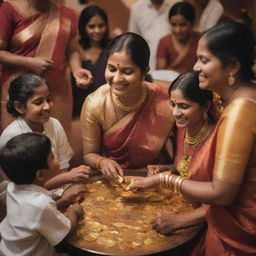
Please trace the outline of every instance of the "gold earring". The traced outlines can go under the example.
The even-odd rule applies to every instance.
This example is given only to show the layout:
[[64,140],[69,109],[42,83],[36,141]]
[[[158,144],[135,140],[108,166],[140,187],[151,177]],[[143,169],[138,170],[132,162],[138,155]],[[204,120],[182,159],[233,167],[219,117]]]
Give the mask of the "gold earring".
[[231,87],[235,82],[235,78],[231,72],[230,71],[228,79],[228,83]]

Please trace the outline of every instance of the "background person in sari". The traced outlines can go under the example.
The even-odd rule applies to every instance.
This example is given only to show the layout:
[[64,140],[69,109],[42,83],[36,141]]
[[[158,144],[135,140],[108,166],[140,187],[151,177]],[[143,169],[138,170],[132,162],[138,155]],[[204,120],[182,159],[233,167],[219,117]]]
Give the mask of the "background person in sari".
[[83,139],[84,155],[85,163],[92,167],[98,169],[109,178],[115,178],[118,174],[123,176],[123,168],[128,168],[132,169],[144,167],[148,164],[157,163],[159,157],[167,139],[173,123],[172,117],[169,108],[169,102],[167,89],[145,81],[144,79],[149,69],[148,65],[149,61],[150,53],[148,45],[144,39],[137,34],[128,32],[120,35],[113,39],[108,46],[107,51],[107,65],[105,75],[107,83],[99,88],[87,97],[82,109],[81,116],[81,123]]
[[74,101],[73,108],[73,117],[79,117],[81,111],[82,105],[86,97],[100,86],[106,83],[104,74],[105,72],[106,62],[105,49],[109,40],[108,33],[109,35],[108,23],[108,19],[106,13],[100,7],[93,5],[85,8],[81,13],[78,26],[80,36],[79,45],[79,51],[81,56],[82,62],[82,66],[91,72],[93,77],[93,81],[86,90],[79,88],[76,84],[75,80],[73,78],[73,97]]
[[160,39],[158,46],[157,55],[157,69],[170,69],[179,72],[184,72],[192,69],[197,59],[196,56],[196,52],[197,46],[200,36],[198,32],[193,31],[195,20],[195,11],[194,7],[190,4],[185,2],[179,2],[174,5],[170,10],[168,16],[172,33],[167,35]]
[[[194,68],[199,74],[200,88],[216,92],[221,96],[226,107],[223,112],[217,124],[216,147],[214,166],[211,171],[213,178],[211,182],[196,181],[185,179],[183,180],[176,176],[172,176],[168,183],[170,187],[174,188],[187,198],[209,205],[206,217],[208,228],[200,243],[194,248],[192,255],[200,256],[205,255],[210,256],[219,255],[228,256],[232,255],[241,256],[256,255],[256,231],[255,227],[256,219],[256,204],[255,200],[256,186],[255,157],[256,119],[255,115],[256,107],[256,86],[252,81],[255,77],[251,69],[254,61],[254,51],[255,41],[253,35],[245,25],[234,22],[219,24],[205,32],[199,42],[197,53],[198,60]],[[161,181],[163,177],[152,176],[146,180],[135,185],[135,187],[148,187]]]
[[3,3],[0,8],[0,62],[3,66],[1,81],[1,120],[0,125],[2,130],[12,121],[6,111],[7,92],[10,81],[23,73],[32,72],[37,74],[44,75],[48,82],[54,103],[53,116],[57,118],[62,124],[69,136],[72,113],[72,94],[70,81],[68,72],[65,71],[68,63],[79,85],[87,85],[91,79],[91,75],[89,71],[81,68],[80,56],[75,48],[76,22],[76,15],[74,11],[49,0],[27,0],[29,1],[12,0]]

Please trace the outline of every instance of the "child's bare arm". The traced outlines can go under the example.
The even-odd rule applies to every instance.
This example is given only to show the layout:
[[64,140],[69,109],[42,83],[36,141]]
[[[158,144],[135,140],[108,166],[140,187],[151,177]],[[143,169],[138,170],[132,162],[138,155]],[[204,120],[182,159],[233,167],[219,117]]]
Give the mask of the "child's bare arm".
[[54,189],[61,186],[69,183],[82,182],[88,179],[91,169],[90,167],[83,165],[81,165],[71,170],[60,174],[47,181],[44,185],[45,188],[49,190]]

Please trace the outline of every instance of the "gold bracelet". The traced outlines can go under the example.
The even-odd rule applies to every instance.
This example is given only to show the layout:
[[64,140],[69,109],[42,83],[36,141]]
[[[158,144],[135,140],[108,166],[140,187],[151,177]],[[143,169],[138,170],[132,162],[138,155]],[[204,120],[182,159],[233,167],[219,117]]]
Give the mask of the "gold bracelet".
[[107,159],[107,157],[102,156],[104,157],[99,157],[97,160],[95,165],[98,170],[101,170],[100,164],[103,159]]
[[181,187],[182,183],[185,179],[183,176],[179,181],[178,184],[178,192],[181,196],[182,194]]
[[158,174],[158,178],[157,183],[160,188],[162,188],[162,179],[163,173],[159,173],[161,174]]
[[181,176],[176,176],[174,182],[173,187],[174,193],[178,193],[178,184],[180,177]]
[[168,183],[168,187],[172,192],[173,190],[172,178],[174,177],[174,176],[172,173],[170,176],[169,174]]

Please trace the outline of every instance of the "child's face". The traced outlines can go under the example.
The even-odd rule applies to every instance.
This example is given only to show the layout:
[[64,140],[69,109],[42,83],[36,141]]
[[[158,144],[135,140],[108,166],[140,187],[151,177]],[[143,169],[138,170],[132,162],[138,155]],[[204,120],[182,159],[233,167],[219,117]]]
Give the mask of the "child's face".
[[48,169],[46,170],[44,170],[44,183],[46,182],[57,175],[60,174],[59,163],[58,159],[55,154],[51,151],[50,151],[47,159]]
[[23,115],[23,117],[27,123],[33,131],[38,131],[38,126],[41,127],[43,123],[47,122],[49,120],[51,111],[52,109],[52,101],[48,87],[45,83],[42,83],[36,90],[33,96],[27,100],[26,105],[22,107]]

